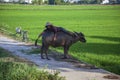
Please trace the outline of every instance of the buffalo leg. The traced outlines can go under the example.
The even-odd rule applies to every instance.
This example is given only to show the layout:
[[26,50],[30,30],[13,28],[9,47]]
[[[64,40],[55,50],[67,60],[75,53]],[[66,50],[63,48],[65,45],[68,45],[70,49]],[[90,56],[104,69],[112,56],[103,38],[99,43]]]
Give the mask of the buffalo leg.
[[46,59],[50,60],[50,58],[48,56],[48,47],[46,47],[45,51]]
[[44,49],[43,45],[42,44],[41,51],[41,58],[44,59],[46,58],[43,57]]
[[69,47],[64,47],[64,58],[62,59],[67,59],[68,57],[68,51]]

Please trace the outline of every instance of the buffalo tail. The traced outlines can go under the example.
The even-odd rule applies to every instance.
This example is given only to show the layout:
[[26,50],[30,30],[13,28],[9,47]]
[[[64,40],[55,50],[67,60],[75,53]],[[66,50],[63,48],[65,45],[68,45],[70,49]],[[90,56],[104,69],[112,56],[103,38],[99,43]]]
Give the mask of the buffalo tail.
[[38,39],[36,39],[35,42],[35,46],[37,46],[37,43]]

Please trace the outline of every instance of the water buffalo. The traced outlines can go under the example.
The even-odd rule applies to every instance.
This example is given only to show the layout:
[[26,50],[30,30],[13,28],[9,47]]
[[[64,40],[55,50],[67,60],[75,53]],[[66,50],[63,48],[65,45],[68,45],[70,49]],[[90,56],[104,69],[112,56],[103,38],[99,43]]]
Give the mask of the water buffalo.
[[[49,46],[56,47],[60,47],[60,46],[64,48],[64,57],[65,59],[68,58],[68,51],[71,45],[76,42],[79,41],[84,42],[85,44],[86,40],[84,34],[80,32],[80,33],[75,32],[74,31],[73,36],[67,34],[63,32],[58,32],[56,33],[57,37],[56,35],[56,40],[53,40],[54,34],[54,33],[50,31],[46,31],[46,33],[45,31],[43,35],[42,33],[42,41],[41,54],[41,58],[44,59],[43,54],[44,52],[45,54],[47,59],[49,60],[47,53]],[[35,44],[36,46],[37,44],[37,42],[40,36],[36,39]]]

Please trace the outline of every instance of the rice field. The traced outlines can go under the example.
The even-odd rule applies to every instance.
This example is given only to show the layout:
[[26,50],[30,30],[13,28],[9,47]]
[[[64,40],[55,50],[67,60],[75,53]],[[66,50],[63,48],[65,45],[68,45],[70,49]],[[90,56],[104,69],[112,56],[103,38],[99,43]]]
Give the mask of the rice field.
[[[120,74],[120,6],[118,5],[66,5],[52,6],[46,5],[42,6],[32,5],[8,5],[0,4],[0,25],[1,29],[2,27],[7,25],[7,31],[15,33],[15,28],[20,26],[23,30],[27,30],[29,35],[29,39],[33,42],[34,42],[40,32],[41,33],[44,29],[44,27],[46,22],[50,22],[57,26],[59,26],[71,31],[83,32],[84,33],[86,37],[87,43],[83,44],[84,43],[77,42],[76,44],[72,45],[69,51],[69,54],[73,56],[74,58],[93,64],[97,66],[105,69],[115,73]],[[54,50],[56,50],[59,52],[63,53],[63,49],[62,48],[58,48]],[[39,41],[40,43],[38,44],[41,44],[41,41]]]

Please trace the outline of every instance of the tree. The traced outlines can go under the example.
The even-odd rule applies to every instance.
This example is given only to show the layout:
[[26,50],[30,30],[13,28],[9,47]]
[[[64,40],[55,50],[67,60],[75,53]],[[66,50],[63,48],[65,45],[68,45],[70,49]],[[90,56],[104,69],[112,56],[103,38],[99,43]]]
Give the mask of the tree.
[[35,4],[42,5],[43,1],[44,0],[33,0],[32,3]]
[[77,3],[82,4],[98,4],[102,3],[102,0],[81,0]]
[[44,0],[38,0],[38,4],[41,5],[42,5],[43,1]]
[[96,0],[97,5],[98,4],[102,3],[102,0]]
[[59,5],[61,4],[62,0],[54,0],[54,4]]
[[54,1],[56,0],[50,0],[48,1],[50,5],[54,5]]

